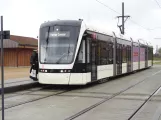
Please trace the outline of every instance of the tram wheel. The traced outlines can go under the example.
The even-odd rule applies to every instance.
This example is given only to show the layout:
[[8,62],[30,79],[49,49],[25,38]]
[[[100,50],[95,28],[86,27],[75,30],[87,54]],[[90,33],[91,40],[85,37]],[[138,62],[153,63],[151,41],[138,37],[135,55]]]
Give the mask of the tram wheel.
[[109,79],[110,78],[104,78],[100,80],[97,82],[100,84],[107,82]]

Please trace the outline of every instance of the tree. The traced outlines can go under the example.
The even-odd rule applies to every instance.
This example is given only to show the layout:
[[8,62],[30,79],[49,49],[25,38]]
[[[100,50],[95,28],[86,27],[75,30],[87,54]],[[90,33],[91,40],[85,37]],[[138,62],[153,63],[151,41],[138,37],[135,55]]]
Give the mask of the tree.
[[158,51],[161,56],[161,48],[159,48]]

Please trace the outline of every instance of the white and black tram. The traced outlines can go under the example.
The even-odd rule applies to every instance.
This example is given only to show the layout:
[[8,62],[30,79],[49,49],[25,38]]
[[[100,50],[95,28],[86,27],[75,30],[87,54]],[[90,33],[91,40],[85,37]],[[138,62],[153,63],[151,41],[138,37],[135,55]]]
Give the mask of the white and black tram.
[[43,23],[40,28],[38,49],[39,63],[38,79],[39,83],[46,84],[57,84],[80,85],[84,85],[91,82],[97,81],[111,77],[132,72],[135,71],[146,68],[151,67],[153,62],[153,47],[147,43],[135,42],[131,39],[125,39],[122,37],[116,36],[114,32],[108,33],[108,34],[98,31],[93,30],[92,28],[88,27],[84,24],[82,20],[59,20]]

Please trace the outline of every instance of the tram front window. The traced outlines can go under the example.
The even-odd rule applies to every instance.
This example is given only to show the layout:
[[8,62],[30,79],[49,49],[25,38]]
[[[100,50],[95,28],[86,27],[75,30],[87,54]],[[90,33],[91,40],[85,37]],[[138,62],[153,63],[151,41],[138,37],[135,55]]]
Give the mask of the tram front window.
[[74,57],[76,47],[79,34],[79,31],[80,27],[70,26],[48,26],[50,27],[45,27],[40,29],[40,61],[41,63],[52,64],[68,64],[72,62]]

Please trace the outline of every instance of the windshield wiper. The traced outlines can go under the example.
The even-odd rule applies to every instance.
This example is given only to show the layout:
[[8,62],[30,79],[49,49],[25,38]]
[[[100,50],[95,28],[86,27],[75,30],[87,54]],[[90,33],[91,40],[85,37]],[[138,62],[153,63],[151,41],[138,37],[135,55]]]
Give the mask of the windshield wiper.
[[49,37],[50,25],[48,29],[47,37],[45,41],[46,41],[46,51],[44,61],[45,64],[46,58],[47,48],[49,41]]
[[47,36],[46,40],[47,46],[49,42],[49,35],[50,27],[49,25]]
[[60,64],[59,63],[62,59],[63,58],[67,56],[70,56],[68,55],[72,52],[68,50],[68,53],[64,53],[57,61],[56,64]]
[[[70,52],[71,54],[70,47],[70,43],[69,41],[68,52],[63,54],[57,61],[56,64],[58,64],[61,60],[63,58],[66,56],[69,56]],[[69,40],[70,40],[70,39],[69,38]]]

